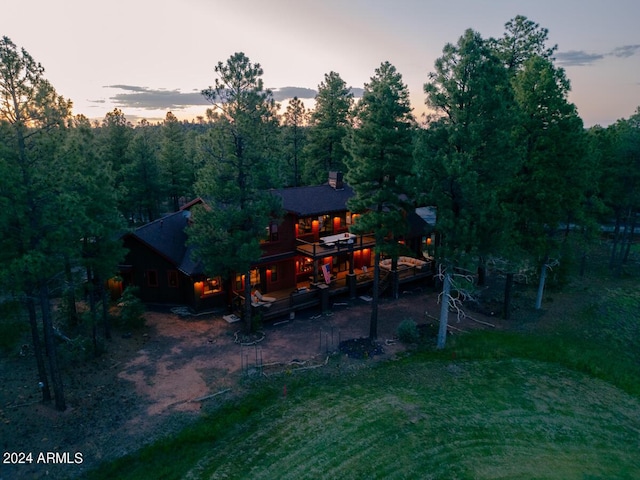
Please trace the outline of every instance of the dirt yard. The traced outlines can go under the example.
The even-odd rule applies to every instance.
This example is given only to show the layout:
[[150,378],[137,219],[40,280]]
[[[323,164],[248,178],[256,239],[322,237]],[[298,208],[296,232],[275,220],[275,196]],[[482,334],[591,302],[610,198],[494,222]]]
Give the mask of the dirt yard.
[[[33,463],[20,465],[0,464],[0,480],[20,478],[61,478],[76,477],[105,460],[116,458],[160,437],[178,431],[197,418],[202,409],[240,394],[250,383],[242,380],[254,375],[323,364],[329,353],[337,351],[339,341],[368,336],[371,307],[364,299],[335,303],[329,316],[310,310],[290,319],[272,322],[263,327],[264,339],[253,345],[242,345],[235,340],[241,326],[237,323],[229,323],[220,315],[182,316],[166,311],[150,311],[146,313],[146,327],[129,335],[118,331],[108,345],[108,351],[98,358],[66,370],[63,377],[68,408],[62,413],[40,402],[34,356],[13,355],[0,359],[0,374],[3,384],[0,393],[0,433],[3,455],[32,453]],[[404,292],[399,300],[381,299],[379,311],[378,338],[384,347],[384,353],[375,359],[390,359],[404,348],[394,337],[399,323],[409,317],[419,324],[429,323],[440,313],[436,294],[417,289],[411,292]],[[52,463],[37,462],[39,455],[52,452],[62,454]],[[458,324],[453,320],[454,329],[478,328],[482,324],[468,321]],[[498,319],[474,315],[496,324],[496,328],[503,328]]]

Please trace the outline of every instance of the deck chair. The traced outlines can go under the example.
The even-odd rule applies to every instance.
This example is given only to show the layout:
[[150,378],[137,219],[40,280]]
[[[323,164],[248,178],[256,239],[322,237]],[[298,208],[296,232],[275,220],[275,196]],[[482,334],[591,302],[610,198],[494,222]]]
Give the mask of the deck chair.
[[259,290],[255,290],[254,294],[257,299],[261,302],[264,303],[268,303],[275,302],[276,298],[275,297],[267,296],[262,295],[260,291]]

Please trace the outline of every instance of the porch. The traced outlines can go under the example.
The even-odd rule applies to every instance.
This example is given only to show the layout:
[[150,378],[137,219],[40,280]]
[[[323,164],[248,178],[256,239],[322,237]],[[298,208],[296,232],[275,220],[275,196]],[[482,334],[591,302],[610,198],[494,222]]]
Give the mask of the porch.
[[[361,296],[371,296],[373,292],[373,282],[374,268],[364,266],[364,268],[354,268],[352,274],[347,271],[337,272],[331,275],[330,282],[326,283],[324,279],[314,282],[312,276],[308,280],[297,282],[296,287],[268,292],[269,301],[254,302],[252,308],[254,315],[259,315],[263,321],[294,315],[296,312],[313,308],[317,308],[323,313],[328,313],[337,298],[353,300]],[[434,269],[433,261],[429,260],[420,263],[399,265],[396,272],[381,268],[378,286],[380,295],[384,294],[391,286],[392,276],[397,273],[399,285],[433,278]],[[233,304],[235,314],[240,318],[244,311],[244,295],[236,294]]]

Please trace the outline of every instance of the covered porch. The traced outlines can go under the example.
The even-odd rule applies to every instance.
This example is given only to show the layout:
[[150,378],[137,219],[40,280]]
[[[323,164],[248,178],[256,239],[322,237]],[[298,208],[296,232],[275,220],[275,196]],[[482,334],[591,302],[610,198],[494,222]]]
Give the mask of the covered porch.
[[[306,275],[296,283],[295,287],[271,291],[261,300],[252,299],[252,307],[254,315],[258,315],[265,321],[283,317],[293,317],[299,311],[315,308],[322,313],[328,313],[337,299],[352,300],[361,297],[365,299],[370,298],[373,292],[374,268],[369,265],[362,265],[358,268],[354,267],[344,271],[331,272],[328,283],[323,275]],[[391,284],[392,277],[397,274],[399,285],[433,278],[434,267],[432,259],[417,259],[413,265],[408,262],[400,264],[395,272],[381,267],[378,286],[380,294],[384,294]],[[243,293],[236,293],[234,301],[234,312],[238,317],[242,316],[245,299]],[[327,257],[327,251],[322,255],[316,250],[320,256],[316,260],[321,261]],[[335,249],[334,253],[338,254],[338,246],[333,246],[328,249]],[[308,245],[304,248],[314,248]]]

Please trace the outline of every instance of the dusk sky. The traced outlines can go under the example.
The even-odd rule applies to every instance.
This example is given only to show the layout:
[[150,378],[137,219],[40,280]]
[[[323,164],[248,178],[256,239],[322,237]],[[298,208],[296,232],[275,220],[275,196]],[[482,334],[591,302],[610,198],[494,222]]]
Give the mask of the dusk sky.
[[485,38],[503,36],[505,23],[520,13],[549,30],[549,45],[557,44],[556,63],[564,68],[573,88],[570,97],[587,127],[597,124],[605,126],[633,114],[640,102],[640,0],[232,0],[113,0],[106,2],[79,0],[4,0],[0,15],[0,35],[8,36],[17,46],[25,48],[45,69],[45,76],[58,92],[74,102],[73,113],[100,119],[115,107],[120,107],[131,122],[141,118],[160,120],[170,110],[181,119],[204,115],[207,105],[199,92],[215,82],[214,66],[240,50],[264,68],[264,84],[273,90],[277,100],[286,105],[288,96],[312,99],[326,72],[337,71],[350,87],[361,90],[382,61],[389,61],[399,70],[410,91],[414,112],[418,118],[425,111],[423,85],[446,43],[455,43],[468,27],[477,31]]

